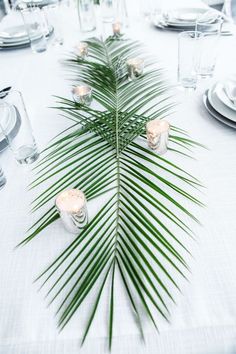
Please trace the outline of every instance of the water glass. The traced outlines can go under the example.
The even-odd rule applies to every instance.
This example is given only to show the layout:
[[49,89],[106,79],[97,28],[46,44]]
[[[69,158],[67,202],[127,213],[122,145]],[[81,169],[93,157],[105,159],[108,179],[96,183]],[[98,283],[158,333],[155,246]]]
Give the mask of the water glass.
[[6,179],[2,169],[0,166],[0,190],[4,187],[6,183]]
[[199,64],[198,70],[198,74],[203,78],[212,77],[215,69],[217,55],[218,49],[218,42],[220,37],[223,20],[222,16],[219,12],[210,10],[205,13],[199,17],[196,23],[196,31],[201,32],[203,36],[202,41],[201,58]]
[[28,6],[30,7],[21,8],[21,12],[24,23],[30,40],[31,48],[34,53],[40,53],[46,51],[47,47],[47,43],[45,35],[45,20],[40,9],[36,7],[32,6]]
[[114,18],[115,22],[119,22],[125,27],[127,27],[129,23],[128,16],[128,14],[126,0],[113,0],[115,1],[114,6]]
[[96,21],[94,9],[94,0],[77,0],[78,2],[78,11],[80,27],[81,32],[90,32],[95,30],[96,28]]
[[115,17],[115,0],[100,0],[101,11],[102,17],[103,22],[113,22],[113,21]]
[[147,20],[151,20],[151,18],[153,14],[154,10],[154,0],[140,0],[140,5],[139,3],[140,10],[142,17],[143,17]]
[[230,20],[232,22],[235,24],[236,24],[236,0],[225,0],[224,3],[224,12],[226,15]]
[[197,83],[197,74],[198,64],[200,59],[201,47],[202,35],[200,32],[190,31],[186,31],[180,33],[178,37],[178,81],[181,86],[187,89],[195,90]]
[[[18,91],[14,90],[10,90],[8,94],[0,101],[0,127],[16,159],[19,164],[29,164],[33,162],[37,159],[39,155],[36,143],[33,135],[31,126],[30,122],[23,99],[22,94]],[[3,123],[5,119],[9,119],[9,118],[19,122],[19,129],[17,135],[14,137],[8,134]]]
[[51,42],[52,45],[63,45],[64,40],[63,38],[62,31],[60,23],[60,7],[58,3],[54,3],[43,7],[43,12],[44,12],[47,25],[47,33],[50,33],[52,25],[53,27],[53,32]]

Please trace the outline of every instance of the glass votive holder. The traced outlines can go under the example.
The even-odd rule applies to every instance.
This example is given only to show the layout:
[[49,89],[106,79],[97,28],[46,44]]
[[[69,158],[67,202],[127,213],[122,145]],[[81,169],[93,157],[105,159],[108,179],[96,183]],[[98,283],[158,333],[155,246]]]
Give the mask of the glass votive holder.
[[75,101],[75,102],[79,103],[83,105],[90,106],[90,105],[92,101],[92,89],[90,86],[86,85],[81,85],[74,87],[72,91],[73,97]]
[[144,66],[144,60],[140,58],[133,58],[128,60],[127,60],[126,64],[127,64],[128,77],[131,81],[139,77],[143,74]]
[[113,22],[112,25],[113,34],[115,37],[119,37],[121,34],[122,26],[121,22],[117,21],[115,22]]
[[3,171],[1,167],[0,168],[0,190],[5,186],[6,182],[6,178]]
[[155,119],[150,121],[146,124],[146,130],[147,136],[148,146],[158,154],[161,155],[167,152],[168,142],[170,128],[170,124],[167,121],[158,119]]
[[88,55],[88,44],[85,42],[80,42],[75,48],[76,54],[83,59],[85,59]]
[[[39,157],[39,153],[37,147],[33,134],[31,125],[26,109],[22,94],[18,91],[14,90],[10,90],[5,97],[1,99],[0,104],[0,128],[7,141],[10,148],[15,156],[16,160],[19,164],[29,164],[34,162]],[[17,134],[11,135],[7,129],[7,125],[5,123],[6,120],[10,120],[19,126]]]
[[75,234],[81,232],[88,223],[88,216],[86,203],[86,199],[84,194],[81,190],[75,189],[70,189],[62,192],[56,197],[55,205],[60,215],[60,217],[66,230],[70,232]]

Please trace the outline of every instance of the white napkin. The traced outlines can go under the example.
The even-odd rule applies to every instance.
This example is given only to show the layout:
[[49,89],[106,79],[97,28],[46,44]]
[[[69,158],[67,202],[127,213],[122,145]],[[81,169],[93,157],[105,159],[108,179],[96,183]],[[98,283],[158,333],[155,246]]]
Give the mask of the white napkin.
[[224,87],[226,94],[232,103],[236,106],[236,81],[235,79],[233,80],[229,80],[225,82]]

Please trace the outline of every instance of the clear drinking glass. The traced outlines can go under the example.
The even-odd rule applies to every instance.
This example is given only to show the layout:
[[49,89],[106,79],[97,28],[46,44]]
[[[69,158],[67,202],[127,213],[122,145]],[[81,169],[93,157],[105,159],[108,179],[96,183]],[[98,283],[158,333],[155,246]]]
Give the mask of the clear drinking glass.
[[78,2],[78,13],[79,17],[80,29],[82,32],[90,32],[95,30],[96,28],[96,21],[94,9],[94,0],[77,0]]
[[100,0],[101,11],[102,17],[103,22],[113,22],[113,21],[115,17],[115,0]]
[[206,13],[199,17],[196,23],[196,31],[201,32],[203,36],[202,40],[201,57],[199,64],[198,70],[198,74],[203,78],[212,77],[215,69],[217,55],[218,49],[218,43],[221,31],[223,20],[222,16],[219,12],[210,10],[206,12]]
[[128,14],[126,0],[114,0],[114,19],[117,23],[117,21],[121,22],[122,25],[126,27],[129,25]]
[[[39,155],[36,143],[33,135],[31,126],[30,122],[23,99],[22,94],[18,91],[14,90],[10,90],[8,94],[0,101],[0,127],[16,159],[19,164],[29,164],[33,162],[37,159]],[[20,125],[19,130],[16,136],[14,137],[8,134],[4,127],[3,123],[5,119],[9,119],[10,116],[12,120],[13,119],[18,120]]]
[[0,189],[1,189],[5,186],[6,182],[6,180],[5,176],[1,167],[0,168]]
[[235,24],[236,24],[236,0],[225,0],[224,2],[224,6],[223,8],[224,12],[229,19]]
[[43,7],[43,12],[44,12],[47,24],[47,31],[49,34],[51,30],[51,26],[53,26],[53,32],[51,41],[52,45],[63,45],[64,40],[63,38],[61,26],[60,21],[60,7],[58,3],[54,3]]
[[154,11],[154,7],[155,1],[153,0],[140,0],[140,5],[139,3],[141,15],[147,20],[151,20]]
[[30,40],[31,48],[34,53],[40,53],[46,51],[47,47],[47,43],[45,35],[44,26],[45,28],[44,23],[45,21],[42,14],[41,10],[38,8],[33,6],[29,6],[27,7],[21,8],[21,12],[24,23]]
[[186,31],[180,33],[178,37],[178,81],[183,88],[196,90],[197,81],[197,74],[198,65],[200,58],[201,47],[202,35],[200,32],[190,31]]

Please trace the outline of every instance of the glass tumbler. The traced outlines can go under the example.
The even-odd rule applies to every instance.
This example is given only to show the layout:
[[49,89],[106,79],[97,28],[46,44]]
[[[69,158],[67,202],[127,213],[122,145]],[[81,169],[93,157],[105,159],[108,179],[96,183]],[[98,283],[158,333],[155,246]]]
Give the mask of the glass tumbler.
[[96,28],[96,21],[94,9],[94,0],[77,0],[78,2],[78,11],[80,27],[81,32],[90,32],[95,30]]
[[[33,135],[31,126],[30,122],[25,106],[22,95],[19,91],[10,90],[8,94],[0,101],[0,127],[16,159],[19,164],[28,164],[32,163],[37,159],[39,155],[36,143]],[[18,132],[16,136],[11,136],[5,128],[5,126],[3,123],[5,119],[10,119],[19,125]]]
[[234,23],[235,25],[236,23],[236,0],[225,0],[224,2],[224,6],[223,8],[224,12],[230,21]]
[[153,0],[140,0],[139,9],[140,7],[141,16],[146,20],[150,21],[154,12],[154,7],[155,1]]
[[187,89],[195,90],[197,83],[197,74],[198,64],[200,59],[201,47],[202,35],[200,32],[190,31],[186,31],[180,33],[178,37],[178,81],[181,86]]
[[206,13],[199,17],[196,23],[196,31],[201,32],[203,36],[202,40],[201,57],[199,64],[198,70],[198,74],[203,78],[211,77],[213,76],[216,63],[218,48],[218,43],[221,32],[222,25],[223,21],[222,15],[218,12],[214,11],[207,11]]
[[6,183],[6,179],[2,169],[0,166],[0,190],[4,187]]
[[102,17],[103,22],[113,22],[113,21],[115,17],[115,6],[116,8],[115,0],[100,0],[101,11]]
[[114,0],[114,18],[115,22],[121,22],[121,23],[124,27],[128,27],[129,23],[127,7],[126,0]]
[[52,45],[63,45],[64,40],[63,38],[61,26],[60,21],[60,6],[58,3],[54,3],[43,7],[43,12],[44,12],[47,24],[47,31],[49,34],[53,25],[53,30],[52,39],[51,41]]
[[46,51],[47,47],[47,43],[45,35],[45,20],[40,9],[36,7],[32,6],[28,6],[30,7],[21,8],[21,12],[24,23],[30,40],[31,48],[34,53],[40,53]]

